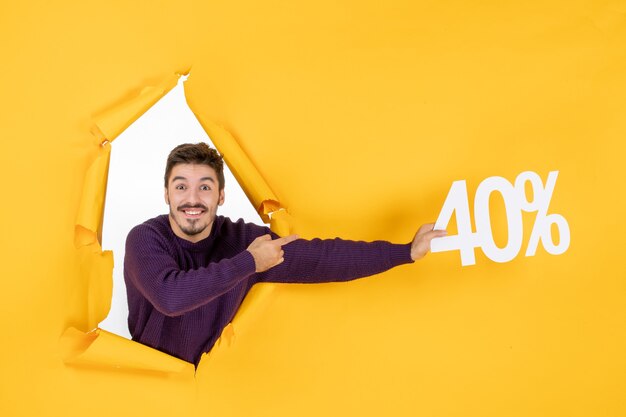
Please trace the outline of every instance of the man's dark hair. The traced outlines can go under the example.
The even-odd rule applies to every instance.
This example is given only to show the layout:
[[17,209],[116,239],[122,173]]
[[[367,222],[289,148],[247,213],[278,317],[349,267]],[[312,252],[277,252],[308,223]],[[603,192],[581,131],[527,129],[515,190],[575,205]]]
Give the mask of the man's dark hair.
[[190,164],[207,165],[214,169],[218,178],[218,186],[220,191],[224,189],[225,182],[223,170],[223,157],[215,149],[211,148],[205,143],[202,142],[197,144],[182,144],[175,147],[170,153],[167,160],[164,179],[166,189],[167,187],[170,174],[174,166],[178,164]]

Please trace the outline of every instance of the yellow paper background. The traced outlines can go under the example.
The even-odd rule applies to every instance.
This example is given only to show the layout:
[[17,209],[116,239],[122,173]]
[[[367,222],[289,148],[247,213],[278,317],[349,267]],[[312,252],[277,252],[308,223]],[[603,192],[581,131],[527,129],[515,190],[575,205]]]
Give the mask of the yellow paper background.
[[[295,415],[568,416],[624,416],[626,383],[626,301],[624,164],[626,127],[626,10],[625,1],[532,1],[521,4],[494,2],[243,2],[110,2],[105,5],[62,2],[16,2],[1,6],[0,25],[3,65],[0,126],[0,168],[4,184],[0,217],[4,289],[0,293],[1,367],[0,414],[9,416],[106,415],[268,416]],[[477,250],[477,266],[461,268],[458,253],[433,254],[416,264],[348,284],[260,286],[249,295],[237,318],[198,369],[142,371],[65,363],[61,336],[71,327],[86,334],[107,314],[111,289],[111,259],[89,235],[100,219],[89,217],[85,236],[76,231],[86,190],[92,192],[97,213],[99,190],[86,186],[95,167],[106,167],[107,145],[93,131],[100,117],[148,92],[167,91],[150,89],[191,68],[186,90],[190,107],[204,122],[226,127],[269,190],[246,189],[251,199],[276,201],[288,209],[294,230],[303,236],[409,241],[420,222],[435,220],[452,180],[466,179],[471,196],[482,179],[497,174],[512,181],[521,171],[560,172],[549,211],[568,218],[572,244],[564,255],[551,256],[540,247],[536,256],[495,265]],[[498,238],[506,234],[496,212],[494,226]],[[525,232],[528,237],[534,217],[525,215]]]

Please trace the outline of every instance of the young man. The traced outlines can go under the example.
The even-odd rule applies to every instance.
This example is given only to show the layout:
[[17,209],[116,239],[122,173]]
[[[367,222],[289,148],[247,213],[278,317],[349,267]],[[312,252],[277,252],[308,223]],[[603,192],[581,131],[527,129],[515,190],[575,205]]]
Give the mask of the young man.
[[127,237],[124,270],[129,309],[129,328],[134,340],[197,365],[202,354],[209,351],[225,327],[232,319],[250,288],[258,282],[285,282],[308,283],[346,281],[379,273],[398,265],[412,262],[425,256],[433,238],[445,235],[445,231],[434,231],[432,224],[421,226],[412,243],[400,245],[382,241],[368,243],[337,239],[327,240],[304,240],[295,235],[279,238],[267,228],[216,215],[217,209],[224,201],[224,181],[222,157],[205,143],[180,145],[173,149],[168,158],[165,173],[165,201],[170,206],[169,215],[161,215],[133,228]]

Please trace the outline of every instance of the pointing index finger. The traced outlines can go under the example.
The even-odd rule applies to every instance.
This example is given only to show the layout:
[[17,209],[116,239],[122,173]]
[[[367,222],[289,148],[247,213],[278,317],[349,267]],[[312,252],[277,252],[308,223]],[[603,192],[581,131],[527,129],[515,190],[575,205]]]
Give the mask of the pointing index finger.
[[278,245],[283,246],[288,244],[300,238],[297,234],[293,234],[284,237],[278,238],[274,240]]

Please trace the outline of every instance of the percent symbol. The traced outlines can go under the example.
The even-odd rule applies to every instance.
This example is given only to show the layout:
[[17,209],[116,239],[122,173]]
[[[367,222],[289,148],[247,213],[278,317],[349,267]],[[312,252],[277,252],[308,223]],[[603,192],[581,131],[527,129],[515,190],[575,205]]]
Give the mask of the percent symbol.
[[[543,185],[539,175],[531,171],[527,171],[522,173],[516,178],[515,187],[520,196],[524,196],[520,203],[521,209],[527,212],[537,212],[537,216],[532,230],[525,256],[534,256],[540,239],[545,250],[552,255],[559,255],[565,252],[569,248],[570,240],[570,233],[569,226],[566,219],[562,215],[556,214],[547,214],[548,209],[556,183],[558,171],[553,171],[549,173],[545,187]],[[551,228],[552,224],[556,224],[559,234],[559,244],[555,245],[552,239]],[[526,198],[525,185],[526,181],[530,182],[533,192],[533,198],[531,202]]]
[[[453,182],[435,225],[435,229],[440,230],[446,229],[453,215],[456,214],[458,234],[434,239],[431,243],[431,252],[438,252],[460,250],[462,266],[475,264],[475,248],[480,247],[489,259],[501,263],[510,261],[518,255],[523,242],[523,230],[522,211],[537,212],[525,256],[534,256],[540,240],[547,252],[553,255],[563,254],[568,248],[570,243],[569,226],[565,218],[558,214],[547,214],[559,171],[553,171],[549,173],[545,188],[539,175],[531,171],[526,171],[518,175],[513,186],[506,178],[495,176],[487,178],[480,183],[477,189],[474,201],[474,209],[476,232],[472,232],[467,186],[464,180]],[[496,245],[491,228],[490,208],[489,204],[491,193],[498,191],[502,196],[505,204],[508,232],[507,245],[501,248]],[[551,234],[554,223],[559,231],[559,244],[554,244]],[[529,181],[534,195],[532,199],[527,198],[525,187]]]

